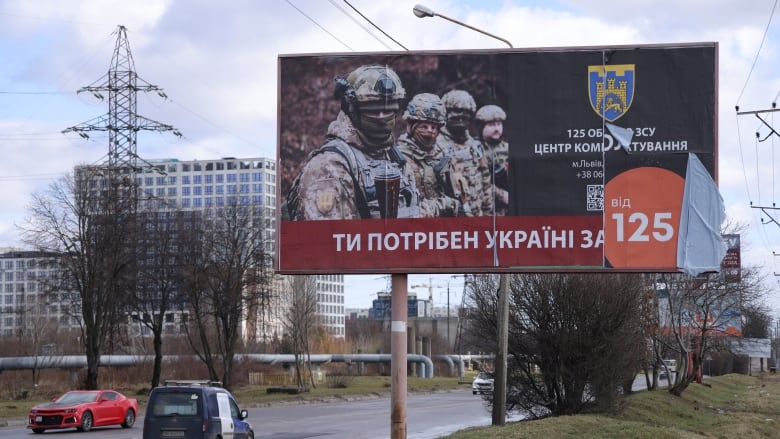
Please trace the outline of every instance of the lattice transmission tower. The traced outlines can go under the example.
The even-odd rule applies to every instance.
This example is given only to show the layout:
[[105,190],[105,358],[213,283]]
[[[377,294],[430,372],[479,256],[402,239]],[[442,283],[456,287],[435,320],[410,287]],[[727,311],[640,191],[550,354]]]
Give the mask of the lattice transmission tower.
[[87,139],[89,131],[107,131],[109,135],[108,155],[104,164],[108,169],[110,176],[117,177],[121,175],[132,182],[134,173],[138,170],[138,160],[144,161],[137,155],[137,132],[141,130],[150,131],[170,131],[177,136],[181,136],[180,132],[172,126],[155,121],[137,114],[137,92],[156,92],[162,99],[167,97],[161,88],[146,82],[137,76],[125,26],[119,25],[116,31],[117,39],[109,70],[105,75],[92,84],[79,89],[77,93],[90,92],[100,100],[104,100],[107,93],[109,106],[108,113],[78,125],[64,129],[62,133],[75,132]]

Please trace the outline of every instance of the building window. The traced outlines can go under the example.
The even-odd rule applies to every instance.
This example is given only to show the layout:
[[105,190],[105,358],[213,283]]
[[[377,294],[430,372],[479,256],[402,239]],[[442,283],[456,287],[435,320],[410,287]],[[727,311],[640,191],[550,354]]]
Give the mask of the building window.
[[193,184],[198,185],[202,184],[202,176],[200,175],[194,175],[193,178]]

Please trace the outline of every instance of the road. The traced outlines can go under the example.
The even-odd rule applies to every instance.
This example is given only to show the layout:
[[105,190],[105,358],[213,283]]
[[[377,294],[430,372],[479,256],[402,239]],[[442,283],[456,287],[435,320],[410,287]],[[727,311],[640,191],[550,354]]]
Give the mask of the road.
[[[281,405],[258,408],[249,408],[249,420],[253,424],[257,439],[306,439],[310,438],[327,439],[333,438],[376,439],[390,438],[390,400],[388,396],[352,401]],[[473,426],[486,426],[491,424],[491,414],[489,408],[480,396],[473,396],[470,389],[461,389],[451,392],[412,394],[407,395],[407,437],[411,439],[433,439]],[[72,429],[59,433],[48,432],[43,437],[54,435],[69,439],[93,438],[110,439],[141,439],[144,418],[140,417],[132,429],[122,429],[118,427],[99,428],[87,433],[80,433]],[[41,437],[24,428],[23,420],[19,420],[15,425],[0,429],[0,436],[4,439],[15,439]],[[638,375],[633,387],[635,391],[645,389],[644,376]],[[506,421],[511,422],[521,420],[515,415],[510,414]],[[667,381],[663,380],[659,384],[664,387]]]
[[[354,401],[285,405],[249,409],[249,420],[253,424],[257,439],[356,438],[377,439],[390,438],[390,398],[386,397]],[[460,389],[452,392],[413,394],[407,395],[407,437],[417,439],[433,439],[471,426],[490,425],[491,421],[490,411],[480,396],[472,395],[470,389]],[[93,438],[110,439],[141,439],[144,418],[140,417],[132,429],[122,429],[118,427],[99,428],[87,433],[80,433],[72,429],[64,430],[60,433],[48,432],[43,436],[35,435],[20,422],[15,425],[0,429],[0,436],[4,439],[15,439],[56,435],[69,439]]]

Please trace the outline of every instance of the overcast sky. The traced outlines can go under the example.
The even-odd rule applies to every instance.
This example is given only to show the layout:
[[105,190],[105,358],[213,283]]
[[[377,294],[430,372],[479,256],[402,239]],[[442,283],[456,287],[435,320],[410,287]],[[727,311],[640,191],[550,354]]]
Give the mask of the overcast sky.
[[[0,247],[20,246],[16,225],[23,220],[32,193],[39,192],[78,164],[103,162],[108,149],[106,133],[92,132],[88,140],[62,130],[106,114],[108,105],[88,93],[76,94],[77,89],[98,82],[108,70],[119,24],[126,27],[137,73],[144,81],[164,88],[167,100],[155,94],[139,94],[138,114],[178,128],[185,136],[178,138],[169,133],[139,133],[138,154],[143,158],[213,159],[223,157],[272,157],[276,156],[277,58],[280,54],[404,50],[354,11],[350,4],[408,50],[506,48],[503,43],[439,18],[417,19],[411,10],[418,1],[334,0],[65,0],[0,0],[0,185]],[[620,2],[596,0],[528,1],[460,1],[426,0],[423,4],[440,13],[506,38],[516,47],[542,47],[719,42],[719,183],[730,220],[748,226],[742,238],[744,265],[763,265],[770,291],[769,304],[780,311],[780,292],[774,274],[780,270],[775,254],[780,248],[780,211],[762,215],[754,206],[773,206],[780,194],[775,149],[780,143],[780,136],[764,139],[770,130],[753,115],[737,115],[735,105],[742,111],[770,109],[780,93],[780,24],[774,12],[777,0],[641,0]],[[346,286],[346,306],[369,306],[375,292],[386,289],[388,280],[381,276],[350,276]],[[410,275],[410,285],[431,285],[436,305],[445,305],[449,283],[453,303],[459,302],[462,279],[440,276]],[[780,130],[780,113],[763,113],[764,120]],[[416,288],[417,293],[428,296],[428,288]]]

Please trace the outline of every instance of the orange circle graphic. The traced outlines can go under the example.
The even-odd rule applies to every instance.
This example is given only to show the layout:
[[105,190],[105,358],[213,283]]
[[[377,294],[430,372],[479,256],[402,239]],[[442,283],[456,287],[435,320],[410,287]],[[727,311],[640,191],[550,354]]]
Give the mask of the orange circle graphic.
[[676,269],[677,241],[685,179],[677,174],[665,169],[653,167],[641,167],[626,171],[616,176],[606,184],[604,198],[604,254],[609,264],[614,268],[649,269]]

